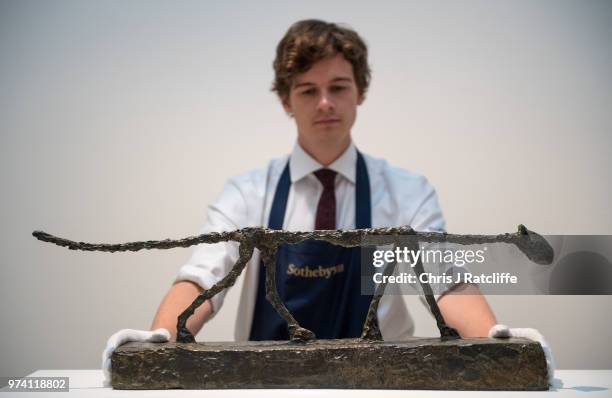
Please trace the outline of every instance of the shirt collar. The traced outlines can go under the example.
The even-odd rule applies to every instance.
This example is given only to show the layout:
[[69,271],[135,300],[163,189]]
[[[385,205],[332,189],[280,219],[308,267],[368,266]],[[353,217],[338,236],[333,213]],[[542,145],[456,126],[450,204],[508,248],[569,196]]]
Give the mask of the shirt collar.
[[[289,159],[290,166],[291,182],[295,183],[311,173],[324,167],[317,161],[307,153],[304,150],[298,143],[296,143]],[[328,168],[335,171],[344,177],[352,183],[356,182],[356,172],[357,150],[352,140],[348,147],[339,158],[327,167]]]

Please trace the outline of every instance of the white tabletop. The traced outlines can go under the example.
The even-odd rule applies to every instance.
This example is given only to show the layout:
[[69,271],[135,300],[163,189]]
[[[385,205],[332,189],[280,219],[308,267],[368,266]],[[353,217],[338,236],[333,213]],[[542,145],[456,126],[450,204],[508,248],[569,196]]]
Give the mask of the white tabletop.
[[[482,397],[542,397],[548,395],[556,397],[577,396],[585,398],[600,397],[612,397],[612,370],[557,370],[555,374],[556,380],[554,387],[550,391],[538,392],[515,392],[503,391],[499,392],[483,391],[445,391],[423,390],[336,390],[323,389],[265,390],[260,389],[248,390],[204,390],[184,390],[115,390],[103,386],[103,378],[101,370],[39,370],[27,376],[31,377],[69,377],[70,392],[60,393],[56,392],[46,397],[59,397],[67,395],[75,396],[96,397],[201,397],[211,398],[216,397],[235,397],[239,395],[243,398],[256,398],[263,397],[268,398],[293,396],[298,397],[332,397],[336,398],[383,397]],[[7,386],[0,390],[0,398],[11,396],[21,397],[40,396],[48,393],[40,392],[15,392],[11,393]]]

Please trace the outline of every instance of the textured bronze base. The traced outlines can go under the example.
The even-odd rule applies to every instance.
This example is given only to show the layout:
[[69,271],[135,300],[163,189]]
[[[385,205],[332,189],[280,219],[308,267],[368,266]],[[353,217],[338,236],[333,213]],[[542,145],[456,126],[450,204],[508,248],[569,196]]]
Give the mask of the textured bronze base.
[[302,344],[276,341],[236,343],[128,343],[118,348],[112,355],[112,386],[116,389],[240,389],[263,388],[337,388],[360,389],[513,390],[548,390],[547,371],[544,353],[538,343],[522,339],[461,339],[442,342],[435,338],[414,338],[401,342],[366,341],[354,339],[338,340],[317,340]]

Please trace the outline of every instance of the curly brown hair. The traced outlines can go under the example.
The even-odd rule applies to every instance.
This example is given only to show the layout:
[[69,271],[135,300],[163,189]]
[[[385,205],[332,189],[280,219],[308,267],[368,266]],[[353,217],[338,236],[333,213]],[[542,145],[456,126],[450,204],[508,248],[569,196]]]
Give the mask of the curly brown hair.
[[315,63],[325,58],[341,53],[352,66],[355,80],[360,96],[364,97],[370,82],[371,74],[367,59],[367,46],[360,36],[349,27],[314,19],[300,20],[293,24],[286,33],[277,46],[275,59],[273,63],[275,74],[275,79],[272,86],[272,91],[277,93],[282,98],[288,97],[290,91],[293,78],[298,74],[305,72]]

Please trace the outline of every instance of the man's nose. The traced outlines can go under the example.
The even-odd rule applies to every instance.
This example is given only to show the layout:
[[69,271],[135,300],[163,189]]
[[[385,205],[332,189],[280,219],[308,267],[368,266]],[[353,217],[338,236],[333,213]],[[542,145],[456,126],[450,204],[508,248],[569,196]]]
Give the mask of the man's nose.
[[325,90],[323,90],[319,99],[318,104],[318,109],[321,111],[326,113],[334,109],[335,105],[331,96],[329,92]]

